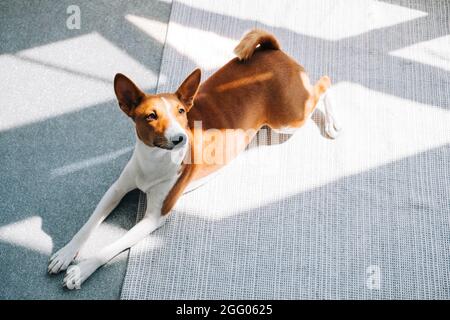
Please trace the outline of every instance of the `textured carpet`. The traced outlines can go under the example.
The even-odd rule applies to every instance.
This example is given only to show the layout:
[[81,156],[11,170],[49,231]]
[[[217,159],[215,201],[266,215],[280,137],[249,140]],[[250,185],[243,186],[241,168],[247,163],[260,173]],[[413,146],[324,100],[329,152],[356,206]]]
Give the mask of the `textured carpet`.
[[[183,196],[177,204],[165,226],[131,249],[122,295],[122,299],[301,299],[450,299],[450,219],[450,86],[449,5],[447,1],[276,1],[233,1],[229,2],[176,0],[173,4],[160,73],[169,80],[157,87],[159,92],[175,90],[184,77],[196,67],[201,67],[205,77],[233,57],[232,50],[243,33],[253,27],[267,29],[277,36],[283,49],[305,66],[314,82],[324,73],[330,76],[334,84],[332,91],[336,112],[344,128],[341,137],[334,141],[326,138],[323,132],[323,106],[319,106],[311,121],[291,138],[262,131],[254,142],[260,146],[250,148],[206,185]],[[142,196],[139,206],[141,215],[146,205]]]

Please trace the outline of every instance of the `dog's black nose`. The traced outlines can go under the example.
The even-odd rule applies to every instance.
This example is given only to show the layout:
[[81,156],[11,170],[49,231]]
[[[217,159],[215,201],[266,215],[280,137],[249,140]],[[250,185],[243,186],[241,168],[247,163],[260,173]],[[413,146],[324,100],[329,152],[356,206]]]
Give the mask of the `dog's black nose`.
[[177,145],[181,143],[185,140],[185,137],[182,135],[178,135],[173,137],[172,136],[171,142],[175,145]]

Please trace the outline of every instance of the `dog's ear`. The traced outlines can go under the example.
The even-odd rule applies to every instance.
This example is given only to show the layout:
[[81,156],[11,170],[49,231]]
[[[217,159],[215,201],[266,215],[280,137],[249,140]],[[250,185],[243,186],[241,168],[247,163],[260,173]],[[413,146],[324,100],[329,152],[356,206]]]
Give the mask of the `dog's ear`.
[[114,88],[117,99],[120,107],[124,113],[133,118],[134,113],[133,112],[135,107],[137,107],[145,96],[145,93],[143,92],[128,78],[124,74],[117,73],[114,79]]
[[186,78],[175,93],[179,100],[184,104],[188,111],[192,106],[200,84],[201,76],[201,71],[197,68]]

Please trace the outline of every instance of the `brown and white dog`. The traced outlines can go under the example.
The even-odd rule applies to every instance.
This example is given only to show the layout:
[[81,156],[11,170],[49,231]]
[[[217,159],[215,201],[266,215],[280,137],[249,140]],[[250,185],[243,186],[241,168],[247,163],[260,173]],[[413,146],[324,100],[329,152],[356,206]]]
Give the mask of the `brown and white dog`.
[[[288,133],[300,127],[309,119],[319,100],[323,95],[325,108],[325,132],[334,139],[340,129],[332,112],[330,97],[325,93],[330,86],[330,79],[324,75],[315,85],[311,85],[304,68],[283,52],[274,36],[262,30],[253,30],[246,34],[235,49],[237,57],[233,59],[200,85],[201,72],[198,68],[189,75],[176,92],[152,95],[144,93],[130,80],[122,74],[117,74],[114,80],[114,87],[120,108],[135,122],[137,139],[133,154],[120,176],[103,197],[90,218],[69,243],[50,258],[48,273],[57,273],[68,268],[63,284],[70,289],[79,289],[81,285],[96,269],[158,228],[165,222],[168,213],[186,189],[195,185],[237,156],[248,144],[260,128],[265,125],[277,131]],[[144,218],[121,238],[89,258],[69,267],[83,245],[96,227],[109,215],[125,194],[137,187],[147,194],[147,206]]]

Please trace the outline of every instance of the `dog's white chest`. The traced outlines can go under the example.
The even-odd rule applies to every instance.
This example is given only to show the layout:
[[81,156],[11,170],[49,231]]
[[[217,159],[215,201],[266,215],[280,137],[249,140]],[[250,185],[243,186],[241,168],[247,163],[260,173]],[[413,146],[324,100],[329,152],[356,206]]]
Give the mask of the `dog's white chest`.
[[180,172],[181,163],[186,153],[187,148],[181,148],[178,150],[171,151],[158,148],[152,148],[147,146],[138,140],[132,157],[130,160],[130,165],[134,171],[135,181],[138,188],[143,191],[146,192],[152,187],[164,181],[176,178]]

